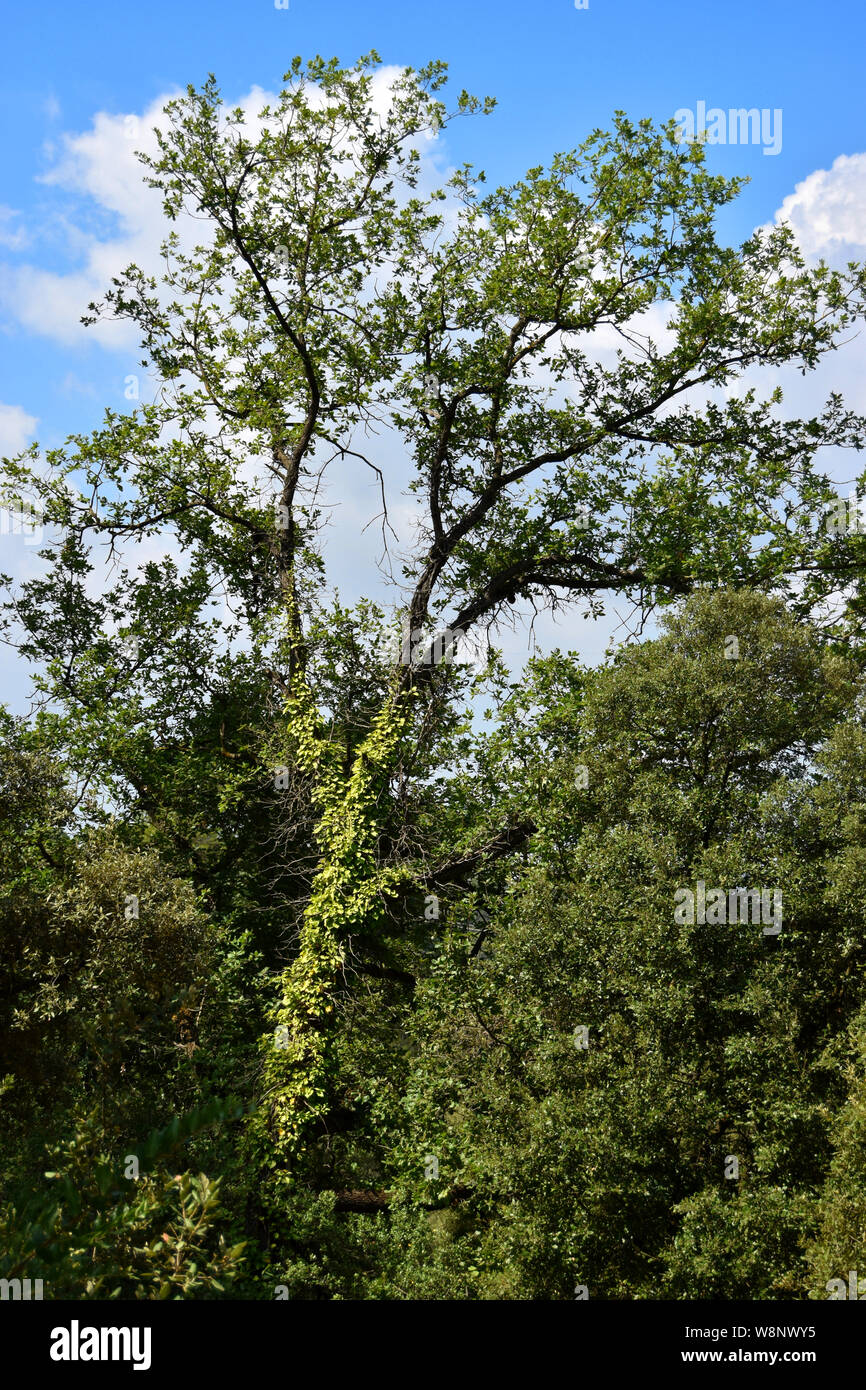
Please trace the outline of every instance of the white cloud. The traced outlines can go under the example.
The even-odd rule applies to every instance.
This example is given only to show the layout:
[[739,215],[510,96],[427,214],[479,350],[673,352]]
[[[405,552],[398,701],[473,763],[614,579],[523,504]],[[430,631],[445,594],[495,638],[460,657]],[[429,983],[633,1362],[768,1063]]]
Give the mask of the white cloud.
[[0,403],[0,456],[13,457],[22,452],[33,435],[38,422],[36,417],[30,415],[19,406]]
[[776,221],[790,225],[804,254],[811,258],[836,258],[837,253],[844,253],[842,259],[854,258],[866,249],[866,152],[852,155],[840,155],[829,170],[816,170],[796,186],[794,192],[785,198],[776,215]]
[[[144,185],[144,170],[136,152],[154,155],[159,152],[154,127],[164,122],[163,109],[174,93],[167,93],[155,99],[144,112],[115,115],[97,113],[89,130],[78,134],[64,134],[55,166],[39,180],[69,196],[52,220],[65,222],[65,245],[80,256],[84,264],[68,272],[49,270],[32,264],[0,267],[0,301],[23,328],[69,347],[95,341],[115,350],[135,350],[139,332],[130,324],[106,319],[86,329],[79,321],[91,302],[100,301],[113,278],[132,262],[148,273],[158,275],[162,268],[159,247],[168,230],[160,192]],[[201,238],[201,222],[185,217],[175,226],[186,248]],[[255,87],[239,104],[251,117],[273,96]],[[99,234],[91,230],[94,210],[115,220],[111,234]]]
[[[145,186],[137,149],[151,156],[159,152],[153,127],[164,124],[163,109],[176,93],[167,93],[154,100],[144,112],[115,115],[97,112],[90,129],[80,134],[63,134],[60,144],[45,147],[49,157],[56,154],[56,164],[40,181],[67,194],[72,206],[57,208],[51,221],[65,223],[64,245],[84,262],[71,271],[53,271],[33,264],[0,266],[0,303],[22,327],[68,347],[95,341],[110,349],[135,350],[139,333],[132,325],[105,320],[86,329],[79,321],[90,303],[101,300],[111,281],[131,262],[157,278],[164,267],[158,249],[168,230],[160,192]],[[278,96],[254,85],[246,96],[231,105],[243,109],[247,135],[256,139],[264,124],[258,117],[263,106],[276,104]],[[401,69],[389,66],[376,72],[371,85],[371,106],[378,115],[388,109],[390,85]],[[435,137],[419,136],[417,143],[423,159],[422,171],[431,185],[439,176]],[[202,238],[202,220],[182,215],[174,226],[186,250]],[[93,209],[116,222],[112,232],[100,235],[91,230]],[[4,231],[4,220],[12,215],[0,208],[0,243],[21,246],[19,234]]]
[[[839,156],[829,169],[816,170],[795,186],[794,192],[786,197],[774,217],[775,223],[789,225],[807,261],[814,262],[821,258],[841,268],[849,261],[866,258],[866,153]],[[822,359],[816,370],[803,376],[792,366],[779,371],[761,370],[750,374],[750,382],[765,392],[780,384],[797,415],[805,417],[818,412],[831,392],[840,392],[850,409],[866,414],[866,335],[861,326],[846,333],[838,350]],[[863,469],[863,460],[855,455],[841,455],[835,450],[822,457],[829,473],[839,481],[849,480]]]
[[[0,300],[23,328],[69,346],[95,340],[110,348],[134,348],[138,335],[128,324],[105,321],[85,330],[80,321],[90,302],[100,299],[113,278],[131,261],[146,269],[156,269],[164,228],[159,194],[143,185],[142,167],[134,152],[139,148],[151,154],[157,149],[153,130],[168,96],[157,99],[140,117],[98,113],[89,132],[62,136],[62,151],[55,167],[40,180],[70,195],[71,207],[63,205],[59,214],[70,227],[66,243],[82,254],[84,265],[65,274],[29,264],[0,270]],[[98,210],[116,217],[117,233],[105,239],[85,229],[94,204]]]

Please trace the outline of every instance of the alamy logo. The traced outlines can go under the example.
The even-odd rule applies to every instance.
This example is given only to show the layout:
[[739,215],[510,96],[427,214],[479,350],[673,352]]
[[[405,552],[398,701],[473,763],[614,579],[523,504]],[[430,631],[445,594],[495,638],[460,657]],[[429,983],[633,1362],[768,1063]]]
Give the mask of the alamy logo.
[[0,507],[0,536],[10,535],[23,535],[28,545],[41,543],[43,536],[43,514],[33,502],[22,498],[10,498],[11,505]]
[[11,1279],[1,1278],[0,1283],[0,1301],[37,1300],[43,1300],[43,1281],[39,1279],[32,1281],[28,1279],[23,1280],[16,1278]]
[[488,656],[483,636],[464,629],[411,629],[405,618],[400,625],[382,629],[379,634],[376,643],[380,660],[415,667],[437,666],[447,664],[470,666],[479,672],[486,667]]
[[50,1358],[55,1361],[132,1361],[134,1370],[148,1370],[151,1364],[151,1329],[136,1327],[80,1327],[78,1320],[73,1319],[69,1327],[55,1327],[51,1333]]
[[728,890],[718,887],[707,890],[704,881],[697,881],[695,893],[689,888],[678,888],[674,895],[674,920],[679,924],[718,925],[741,922],[763,923],[763,935],[776,935],[781,931],[782,917],[782,892],[778,889],[763,889],[736,888]]
[[866,499],[855,490],[847,498],[838,493],[829,514],[825,517],[825,531],[831,535],[842,536],[852,534],[866,534]]
[[706,144],[762,144],[764,155],[777,155],[782,150],[782,109],[756,108],[706,109],[706,101],[700,100],[695,111],[688,108],[679,108],[673,116],[679,127],[678,138],[680,143],[690,143],[706,135]]
[[829,1301],[838,1300],[851,1300],[866,1301],[866,1279],[858,1279],[857,1270],[849,1270],[847,1289],[844,1279],[838,1278],[829,1280],[825,1286],[829,1295]]

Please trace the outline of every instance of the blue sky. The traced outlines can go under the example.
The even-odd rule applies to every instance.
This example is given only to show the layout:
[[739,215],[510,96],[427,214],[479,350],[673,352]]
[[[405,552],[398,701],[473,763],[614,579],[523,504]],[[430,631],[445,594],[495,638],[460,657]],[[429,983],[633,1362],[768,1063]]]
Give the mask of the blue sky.
[[161,93],[215,72],[227,93],[238,96],[255,84],[273,89],[294,53],[336,55],[348,62],[374,46],[387,63],[416,65],[436,56],[449,62],[455,86],[498,96],[496,119],[453,134],[454,153],[477,160],[495,177],[507,177],[554,149],[574,145],[594,126],[606,123],[615,108],[660,118],[702,97],[711,105],[784,108],[786,141],[780,157],[761,160],[759,151],[727,151],[726,163],[761,176],[750,197],[755,213],[775,207],[799,179],[843,153],[864,148],[862,72],[866,17],[858,0],[836,0],[819,6],[799,0],[735,0],[703,6],[679,0],[589,0],[588,10],[576,10],[572,1],[448,0],[422,5],[331,0],[290,0],[289,10],[277,10],[271,0],[229,4],[222,0],[152,1],[146,6],[111,3],[61,4],[48,0],[38,6],[11,6],[4,21],[2,81],[4,200],[26,209],[34,204],[33,175],[44,165],[43,144],[61,129],[83,130],[97,111],[139,112]]
[[[256,86],[273,92],[294,54],[336,56],[348,63],[375,47],[386,64],[417,66],[434,57],[448,61],[454,98],[462,87],[499,100],[493,116],[455,121],[442,141],[441,166],[469,161],[485,169],[490,182],[511,180],[558,150],[572,148],[621,107],[633,117],[671,118],[679,108],[745,107],[783,111],[781,150],[768,156],[759,145],[717,145],[709,154],[713,169],[750,175],[751,184],[721,223],[726,236],[737,240],[787,207],[809,253],[862,256],[866,230],[866,118],[861,89],[866,20],[862,4],[847,0],[817,6],[798,0],[731,0],[723,4],[594,0],[581,10],[570,0],[542,0],[534,5],[507,0],[442,0],[435,4],[294,0],[281,10],[270,0],[228,4],[227,0],[71,5],[10,6],[5,16],[0,91],[3,127],[0,209],[0,452],[9,453],[34,436],[46,447],[99,422],[104,405],[123,408],[124,381],[136,362],[128,346],[75,328],[101,266],[110,275],[114,248],[148,230],[134,225],[135,191],[117,178],[116,146],[99,135],[190,82],[199,84],[212,70],[232,103]],[[860,394],[866,359],[858,346],[837,367],[837,376]],[[18,683],[0,684],[0,699],[18,694]],[[20,537],[3,537],[5,552],[20,551]]]

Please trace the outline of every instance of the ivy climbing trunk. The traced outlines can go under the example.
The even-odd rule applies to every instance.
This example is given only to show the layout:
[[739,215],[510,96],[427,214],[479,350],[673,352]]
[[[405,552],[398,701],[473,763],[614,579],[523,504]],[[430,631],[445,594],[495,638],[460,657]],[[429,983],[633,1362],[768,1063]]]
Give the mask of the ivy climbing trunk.
[[351,933],[370,933],[383,921],[387,899],[401,886],[414,880],[410,866],[377,864],[376,847],[380,831],[379,808],[408,719],[412,692],[396,676],[382,709],[355,756],[347,779],[337,748],[327,737],[311,690],[302,671],[296,669],[292,692],[286,707],[297,769],[312,780],[312,798],[320,814],[314,831],[320,859],[303,919],[297,955],[281,976],[281,998],[273,1017],[274,1031],[264,1039],[263,1103],[253,1123],[260,1155],[268,1168],[288,1171],[309,1127],[326,1116],[333,1102],[334,1065],[333,1050],[340,973],[345,963],[345,944]]

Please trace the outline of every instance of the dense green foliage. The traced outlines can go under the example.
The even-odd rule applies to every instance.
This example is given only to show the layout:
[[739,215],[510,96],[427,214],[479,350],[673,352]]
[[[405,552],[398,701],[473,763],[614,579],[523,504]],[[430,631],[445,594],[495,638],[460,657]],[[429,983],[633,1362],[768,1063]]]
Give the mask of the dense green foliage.
[[[4,488],[37,494],[51,528],[39,575],[12,586],[3,621],[43,696],[32,717],[0,725],[0,1278],[42,1278],[47,1297],[477,1299],[824,1298],[828,1281],[866,1264],[866,910],[857,897],[866,855],[862,585],[866,540],[821,525],[834,490],[815,459],[822,445],[862,446],[865,425],[834,396],[816,419],[792,419],[736,382],[750,366],[812,368],[864,314],[864,272],[806,267],[788,230],[763,231],[735,250],[715,240],[714,216],[739,190],[665,129],[617,115],[614,130],[491,194],[468,167],[422,198],[416,141],[446,124],[443,65],[399,77],[384,115],[371,114],[372,57],[353,68],[297,61],[254,136],[210,83],[171,104],[148,175],[172,222],[191,210],[207,231],[194,249],[171,229],[161,283],[130,266],[102,308],[137,325],[159,397],[48,454],[4,461]],[[364,432],[384,422],[402,438],[418,512],[417,547],[404,563],[406,649],[382,640],[391,616],[368,599],[348,607],[328,590],[317,498],[323,469],[371,466]],[[633,641],[595,670],[559,650],[510,676],[491,644],[486,670],[430,659],[436,630],[495,632],[517,601],[600,613],[609,594],[662,614],[660,636]],[[676,914],[683,891],[766,894],[761,921]],[[634,335],[637,316],[668,305],[666,347]],[[605,366],[591,352],[592,331],[613,325],[628,347]],[[174,555],[137,564],[136,545],[168,536]],[[463,93],[458,112],[491,110]],[[104,541],[119,564],[99,569]]]

